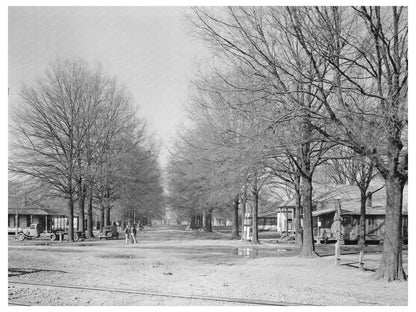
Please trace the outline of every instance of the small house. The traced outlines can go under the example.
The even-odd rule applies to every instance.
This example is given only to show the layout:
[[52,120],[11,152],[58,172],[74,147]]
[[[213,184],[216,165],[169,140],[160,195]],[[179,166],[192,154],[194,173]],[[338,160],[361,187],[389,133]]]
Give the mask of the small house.
[[[53,230],[64,229],[69,226],[68,218],[61,212],[50,209],[39,204],[17,195],[9,195],[8,218],[8,234],[15,234],[17,229],[28,228],[32,224],[40,224],[41,228],[49,232]],[[78,217],[74,217],[74,228],[78,230]]]
[[[349,185],[337,185],[329,188],[318,196],[314,198],[313,223],[314,236],[319,243],[324,235],[330,238],[334,235],[331,230],[336,210],[340,208],[341,214],[341,222],[343,229],[343,237],[345,242],[356,242],[358,238],[360,222],[360,192],[357,186]],[[385,189],[380,187],[380,184],[373,184],[368,191],[373,191],[378,190],[367,199],[366,206],[365,222],[366,230],[366,241],[380,242],[383,238],[384,234],[386,193]],[[402,234],[405,242],[407,242],[408,230],[407,191],[407,185],[404,191],[402,226]]]
[[[358,238],[360,219],[360,192],[358,187],[353,185],[342,185],[314,184],[313,189],[313,209],[312,213],[313,221],[313,230],[316,241],[320,242],[325,234],[329,239],[333,238],[333,233],[331,233],[331,228],[334,221],[334,215],[339,205],[340,207],[345,242],[356,242]],[[366,240],[377,242],[383,239],[384,231],[386,192],[383,183],[375,182],[370,186],[369,191],[374,193],[367,199],[365,220],[366,224]],[[275,213],[277,214],[276,223],[277,232],[294,231],[294,215],[296,200],[297,199],[293,198],[275,208]],[[407,242],[408,230],[408,204],[407,197],[408,189],[406,184],[404,189],[403,200],[403,208],[402,227],[404,242]],[[271,218],[272,214],[260,217]],[[258,222],[268,222],[263,220]]]

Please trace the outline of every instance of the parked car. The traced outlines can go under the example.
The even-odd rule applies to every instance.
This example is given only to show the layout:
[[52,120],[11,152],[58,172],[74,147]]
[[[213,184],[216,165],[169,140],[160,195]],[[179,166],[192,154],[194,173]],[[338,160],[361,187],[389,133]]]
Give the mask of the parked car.
[[44,229],[41,224],[31,224],[29,227],[25,228],[19,228],[18,231],[18,239],[22,241],[26,239],[30,239],[42,237],[47,237],[51,239],[53,241],[59,237],[59,235],[65,235],[64,231],[57,231],[49,232]]
[[109,226],[105,226],[103,229],[102,233],[100,233],[99,239],[101,240],[102,238],[107,239],[113,239],[113,238],[117,239],[119,238],[119,234],[117,230],[117,226],[115,225],[111,225]]

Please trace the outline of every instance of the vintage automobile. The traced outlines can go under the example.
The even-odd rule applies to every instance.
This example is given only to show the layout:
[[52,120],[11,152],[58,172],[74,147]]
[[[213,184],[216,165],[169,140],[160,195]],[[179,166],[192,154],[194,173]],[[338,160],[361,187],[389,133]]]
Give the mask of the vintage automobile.
[[43,231],[43,230],[40,224],[32,224],[27,228],[19,228],[18,231],[18,239],[20,240],[36,238],[40,237],[40,235]]
[[30,240],[34,238],[45,237],[49,238],[52,242],[53,241],[57,239],[63,240],[64,239],[64,235],[68,234],[64,231],[60,230],[56,230],[51,232],[47,231],[44,230],[41,224],[30,224],[30,226],[26,228],[20,228],[18,229],[17,238],[22,241],[26,239]]
[[86,239],[86,235],[85,232],[79,231],[75,231],[74,236],[74,241],[76,242],[80,240],[80,241],[84,241]]
[[38,238],[42,236],[43,237],[48,237],[52,240],[55,240],[57,235],[61,233],[57,233],[45,232],[41,224],[30,224],[30,226],[26,228],[19,228],[18,231],[18,239],[22,241],[22,240],[27,239]]
[[119,234],[116,225],[109,225],[111,226],[106,226],[104,227],[102,232],[99,237],[100,241],[102,238],[107,239],[113,239],[113,238],[117,239],[119,238]]

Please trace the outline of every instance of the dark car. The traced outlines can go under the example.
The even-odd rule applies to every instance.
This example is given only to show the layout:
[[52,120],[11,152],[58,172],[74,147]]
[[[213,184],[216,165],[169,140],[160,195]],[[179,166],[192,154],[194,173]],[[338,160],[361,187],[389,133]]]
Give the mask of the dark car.
[[113,239],[113,238],[117,239],[119,238],[119,234],[117,230],[117,226],[116,225],[112,225],[110,226],[106,226],[104,227],[102,232],[100,235],[100,241],[102,238],[109,239]]

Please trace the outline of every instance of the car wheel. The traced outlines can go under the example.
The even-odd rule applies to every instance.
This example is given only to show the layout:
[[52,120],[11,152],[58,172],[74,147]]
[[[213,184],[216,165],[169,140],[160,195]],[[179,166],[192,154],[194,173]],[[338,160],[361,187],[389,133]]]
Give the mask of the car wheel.
[[50,236],[50,240],[53,241],[57,240],[56,239],[56,234],[54,233],[53,232]]
[[18,240],[22,241],[26,238],[25,237],[24,233],[19,233],[18,236]]

